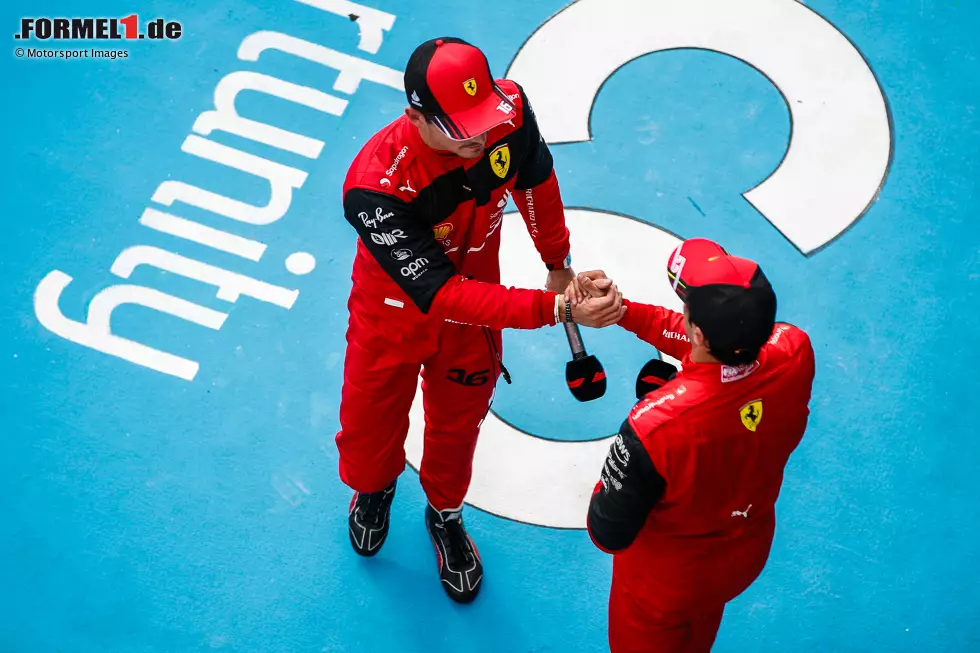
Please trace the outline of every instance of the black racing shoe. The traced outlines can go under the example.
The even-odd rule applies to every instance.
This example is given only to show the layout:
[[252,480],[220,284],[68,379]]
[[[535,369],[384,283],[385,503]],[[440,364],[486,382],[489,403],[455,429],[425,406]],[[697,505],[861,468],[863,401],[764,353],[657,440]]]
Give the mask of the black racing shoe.
[[483,569],[482,562],[475,545],[463,525],[461,510],[439,512],[428,504],[425,515],[426,526],[435,547],[440,576],[443,588],[454,601],[461,603],[468,603],[475,599],[482,585]]
[[354,550],[360,555],[369,557],[377,554],[386,539],[389,529],[391,505],[395,494],[396,480],[381,491],[372,493],[355,493],[351,501],[349,512],[349,537]]

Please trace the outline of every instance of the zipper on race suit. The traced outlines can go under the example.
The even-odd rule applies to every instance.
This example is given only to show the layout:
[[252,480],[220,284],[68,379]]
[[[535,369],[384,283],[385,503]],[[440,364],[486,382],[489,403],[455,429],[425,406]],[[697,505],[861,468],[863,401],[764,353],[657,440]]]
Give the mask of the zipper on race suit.
[[482,326],[486,338],[493,358],[499,366],[504,379],[507,384],[511,384],[511,378],[509,373],[502,361],[499,351],[496,346],[490,327]]

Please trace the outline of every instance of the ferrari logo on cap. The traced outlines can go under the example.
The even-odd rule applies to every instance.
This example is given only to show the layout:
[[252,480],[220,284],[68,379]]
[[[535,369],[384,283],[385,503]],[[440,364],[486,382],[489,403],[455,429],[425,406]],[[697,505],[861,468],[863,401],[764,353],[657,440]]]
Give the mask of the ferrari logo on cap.
[[750,431],[755,432],[762,418],[763,412],[763,405],[761,400],[755,400],[744,405],[740,410],[740,417],[743,424]]
[[477,93],[477,84],[474,78],[470,78],[463,83],[464,89],[468,95],[473,96]]
[[491,168],[496,175],[501,179],[505,178],[508,172],[511,159],[510,153],[508,145],[504,144],[499,146],[492,151],[489,156]]

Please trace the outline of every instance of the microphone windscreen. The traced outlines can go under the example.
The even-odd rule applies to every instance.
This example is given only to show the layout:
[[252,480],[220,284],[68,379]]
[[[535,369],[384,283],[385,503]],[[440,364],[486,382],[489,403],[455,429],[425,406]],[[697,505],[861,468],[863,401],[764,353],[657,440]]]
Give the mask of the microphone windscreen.
[[568,361],[566,365],[566,380],[570,391],[577,400],[584,402],[593,400],[602,397],[606,390],[606,376],[602,365],[594,355],[589,355],[580,359]]
[[649,393],[654,391],[663,386],[677,374],[677,368],[671,364],[659,359],[652,359],[643,366],[638,374],[636,381],[636,398],[641,399]]

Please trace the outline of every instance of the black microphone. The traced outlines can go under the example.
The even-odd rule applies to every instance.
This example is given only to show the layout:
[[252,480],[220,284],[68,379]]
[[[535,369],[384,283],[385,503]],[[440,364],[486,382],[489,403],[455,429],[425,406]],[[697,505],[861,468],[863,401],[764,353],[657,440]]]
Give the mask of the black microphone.
[[641,399],[649,393],[658,389],[674,378],[678,371],[675,366],[660,359],[652,359],[643,366],[638,374],[636,381],[636,399]]
[[593,355],[587,354],[577,324],[565,322],[564,326],[573,358],[566,363],[566,381],[570,391],[577,400],[584,402],[593,400],[602,397],[606,390],[606,375],[600,361]]

